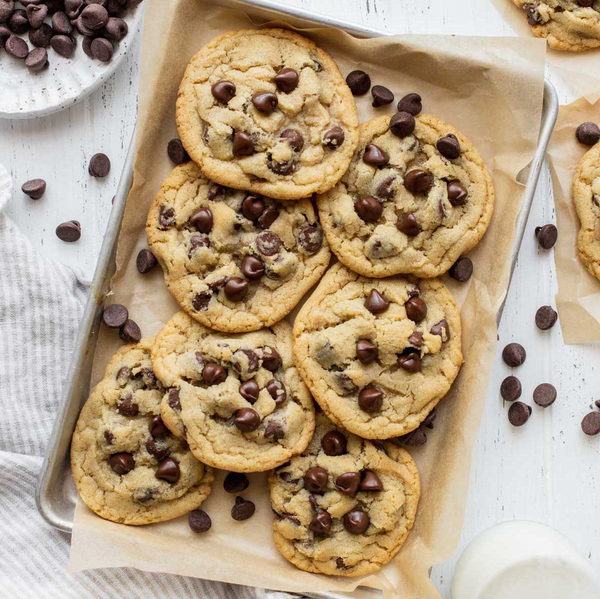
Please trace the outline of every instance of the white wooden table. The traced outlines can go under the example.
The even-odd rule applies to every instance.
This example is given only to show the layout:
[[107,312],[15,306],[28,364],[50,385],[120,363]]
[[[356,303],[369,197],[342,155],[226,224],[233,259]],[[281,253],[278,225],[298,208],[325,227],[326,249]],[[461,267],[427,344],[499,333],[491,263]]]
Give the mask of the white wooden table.
[[[534,226],[553,221],[554,214],[548,172],[543,172],[520,258],[499,333],[499,350],[510,341],[521,341],[528,350],[528,364],[517,373],[523,382],[524,400],[531,404],[532,389],[541,382],[551,382],[558,388],[558,399],[553,407],[544,411],[535,406],[532,419],[521,430],[510,427],[497,389],[508,371],[498,355],[488,393],[485,415],[474,454],[468,508],[460,547],[449,561],[434,568],[433,577],[444,599],[448,597],[455,561],[466,544],[481,531],[498,522],[513,519],[531,519],[547,523],[567,534],[598,571],[600,567],[600,519],[598,515],[600,438],[587,438],[581,432],[580,421],[600,396],[600,346],[564,346],[559,327],[543,334],[534,325],[535,310],[543,304],[553,304],[556,285],[552,253],[538,250],[533,233]],[[92,276],[118,180],[135,122],[139,56],[139,39],[128,58],[108,83],[86,100],[57,115],[33,121],[0,121],[0,161],[12,174],[18,188],[27,179],[41,177],[48,181],[48,191],[42,200],[34,202],[17,191],[8,208],[9,215],[44,254],[81,270],[88,279]],[[498,36],[514,34],[488,0],[281,0],[283,4],[295,5],[392,32]],[[93,179],[86,174],[90,157],[101,150],[112,159],[112,172],[106,180]],[[64,244],[53,233],[58,223],[73,219],[82,222],[82,238],[77,244]],[[563,103],[575,97],[549,72]]]

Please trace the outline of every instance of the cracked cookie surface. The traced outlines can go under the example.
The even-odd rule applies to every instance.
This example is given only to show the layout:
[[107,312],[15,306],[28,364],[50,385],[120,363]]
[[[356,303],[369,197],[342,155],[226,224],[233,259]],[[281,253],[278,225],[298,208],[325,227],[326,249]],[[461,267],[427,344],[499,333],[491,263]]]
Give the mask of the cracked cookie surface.
[[573,198],[581,226],[578,236],[578,255],[590,273],[600,280],[600,144],[597,144],[585,154],[578,167],[573,180]]
[[287,323],[281,322],[268,329],[236,335],[215,332],[196,322],[183,312],[178,312],[161,330],[152,351],[152,362],[157,376],[168,389],[162,401],[162,417],[169,428],[177,435],[185,435],[192,451],[197,458],[214,467],[237,472],[265,471],[275,467],[305,450],[314,430],[314,403],[292,360],[292,330]]
[[275,513],[274,528],[275,544],[284,557],[300,569],[310,572],[339,576],[362,576],[376,571],[393,558],[404,543],[414,523],[420,494],[420,483],[417,468],[409,453],[389,441],[377,446],[335,426],[323,413],[319,413],[314,437],[306,451],[270,474],[269,480],[272,508]]
[[333,421],[360,436],[371,439],[386,439],[403,435],[417,428],[449,390],[462,365],[460,314],[448,289],[438,280],[397,277],[385,279],[369,279],[359,276],[337,263],[328,272],[296,318],[294,326],[294,355],[303,378],[317,402]]
[[94,389],[82,410],[72,439],[71,458],[73,476],[81,497],[92,510],[105,519],[127,524],[140,525],[172,519],[197,508],[209,494],[214,477],[213,470],[194,458],[185,441],[172,435],[160,418],[160,405],[165,390],[153,374],[150,355],[153,339],[143,339],[136,345],[129,345],[120,349],[109,362],[103,379]]
[[176,119],[181,139],[190,156],[210,179],[222,185],[251,191],[284,200],[305,198],[316,192],[323,192],[335,185],[347,168],[358,140],[358,117],[354,99],[334,61],[310,40],[294,32],[282,29],[234,31],[221,35],[202,48],[192,59],[187,68],[179,90]]
[[[434,277],[445,273],[460,256],[474,248],[484,235],[491,220],[494,204],[494,189],[490,175],[478,151],[453,127],[430,115],[413,116],[399,112],[414,128],[411,133],[399,130],[403,137],[393,133],[390,125],[397,116],[381,116],[361,125],[359,145],[348,170],[342,179],[332,190],[318,197],[317,202],[320,219],[331,248],[342,263],[363,276],[385,277],[397,274],[412,274],[422,277]],[[458,151],[458,158],[446,158],[438,148],[440,140],[446,141],[445,154]]]
[[554,49],[568,51],[583,51],[600,46],[600,0],[513,0],[514,3],[525,11],[527,20],[535,36],[546,38],[549,45]]
[[163,184],[149,212],[146,230],[150,248],[159,261],[169,290],[185,311],[204,325],[223,331],[240,332],[259,329],[271,325],[285,317],[319,279],[329,263],[330,254],[327,242],[310,201],[280,202],[254,194],[220,186],[206,179],[194,163],[190,162],[175,168]]

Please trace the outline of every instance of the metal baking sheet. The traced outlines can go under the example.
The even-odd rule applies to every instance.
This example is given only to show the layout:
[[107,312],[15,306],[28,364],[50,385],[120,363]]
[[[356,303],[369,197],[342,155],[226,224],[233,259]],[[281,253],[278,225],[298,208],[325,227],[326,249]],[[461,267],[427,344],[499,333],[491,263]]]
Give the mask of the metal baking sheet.
[[[98,335],[104,298],[109,290],[109,282],[115,268],[115,254],[127,197],[131,187],[133,176],[134,145],[132,141],[127,157],[97,265],[88,301],[77,339],[62,399],[38,482],[36,493],[36,501],[39,512],[48,523],[65,532],[71,532],[76,499],[76,490],[71,474],[69,451],[71,438],[81,407],[88,397],[92,366]],[[545,157],[547,147],[558,113],[558,97],[552,85],[546,80],[544,91],[544,102],[538,147],[534,159],[519,175],[519,180],[526,183],[524,202],[518,221],[515,242],[512,254],[510,284],[532,204],[537,183]],[[374,37],[392,34],[387,32],[365,27],[317,14],[301,8],[282,7],[270,0],[216,0],[216,4],[243,9],[249,16],[258,20],[281,18],[293,25],[309,25],[328,26],[342,29],[358,37]],[[497,313],[497,323],[501,319],[503,304]]]

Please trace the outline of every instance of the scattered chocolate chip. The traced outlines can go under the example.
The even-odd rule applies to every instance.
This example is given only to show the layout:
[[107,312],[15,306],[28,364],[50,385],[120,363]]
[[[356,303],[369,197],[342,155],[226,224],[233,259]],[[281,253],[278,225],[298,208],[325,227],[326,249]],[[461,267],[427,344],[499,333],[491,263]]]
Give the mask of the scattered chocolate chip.
[[203,367],[202,372],[202,376],[203,380],[206,384],[210,386],[214,385],[219,384],[225,381],[227,377],[227,373],[225,369],[219,364],[214,362],[209,362]]
[[412,114],[408,112],[398,112],[391,117],[389,127],[390,131],[396,136],[400,138],[404,138],[413,133],[416,125],[416,122]]
[[259,258],[252,256],[247,256],[242,260],[241,267],[242,272],[247,279],[252,280],[260,279],[264,273],[264,266],[263,262]]
[[600,141],[600,127],[596,123],[592,122],[585,122],[577,127],[576,132],[576,137],[579,142],[583,144],[589,146],[593,146]]
[[438,335],[442,337],[442,341],[447,341],[450,337],[450,330],[449,325],[446,319],[442,319],[441,321],[433,326],[430,331],[432,335]]
[[414,322],[418,323],[425,319],[427,315],[427,306],[425,302],[419,297],[412,297],[406,302],[404,306],[406,311],[407,317]]
[[413,194],[426,193],[433,186],[433,175],[422,169],[414,169],[405,174],[404,180],[404,185],[407,190]]
[[233,277],[229,279],[225,285],[224,290],[225,295],[230,301],[235,302],[243,301],[247,295],[248,291],[249,284],[247,280],[239,277]]
[[129,417],[134,417],[138,415],[139,411],[139,405],[136,403],[134,403],[131,394],[129,394],[117,405],[117,410],[121,415]]
[[67,221],[57,226],[56,230],[56,234],[59,239],[65,242],[75,242],[79,240],[81,236],[81,224],[77,221]]
[[409,336],[408,341],[410,343],[411,347],[413,347],[417,349],[421,349],[423,346],[424,342],[423,338],[423,334],[417,331],[415,331]]
[[76,47],[76,42],[74,38],[70,36],[62,35],[54,35],[51,39],[50,43],[53,50],[58,54],[64,57],[68,58],[72,57]]
[[447,183],[447,187],[448,197],[450,204],[455,207],[464,205],[467,201],[468,193],[465,187],[457,180],[452,180]]
[[109,173],[111,168],[111,164],[109,158],[105,154],[101,153],[96,153],[91,159],[89,165],[89,174],[94,177],[101,178],[106,177]]
[[372,106],[375,107],[380,107],[392,103],[394,99],[394,94],[387,88],[380,85],[376,85],[371,88],[371,93],[373,97]]
[[328,480],[328,473],[324,468],[316,466],[308,469],[304,476],[304,487],[312,493],[319,494],[323,494],[327,488]]
[[420,372],[422,368],[422,362],[421,358],[420,353],[411,348],[409,348],[399,355],[398,360],[398,365],[405,370],[412,373]]
[[[48,48],[50,46],[52,37],[54,33],[51,27],[47,23],[43,23],[39,29],[31,29],[28,35],[30,41],[34,47],[44,48]],[[2,47],[2,43],[0,43],[0,47]],[[1,37],[1,30],[0,35]]]
[[392,175],[385,178],[378,186],[376,192],[377,196],[383,199],[393,199],[395,196],[395,186],[394,184],[397,178],[393,175]]
[[239,389],[240,394],[248,401],[253,404],[258,400],[259,392],[259,387],[255,379],[251,379],[241,383]]
[[265,209],[265,204],[263,200],[258,196],[253,194],[248,194],[242,202],[241,209],[242,215],[247,219],[253,221],[257,220],[263,213]]
[[592,7],[594,3],[594,0],[577,0],[578,4],[582,7]]
[[246,348],[235,350],[231,362],[234,369],[239,375],[244,375],[244,376],[252,374],[258,370],[259,359],[257,354],[253,351]]
[[388,164],[389,160],[389,155],[375,144],[368,144],[365,149],[363,156],[363,161],[367,164],[376,166],[380,166]]
[[310,225],[302,228],[298,233],[298,241],[301,247],[310,255],[314,254],[321,249],[323,242],[323,231],[318,227]]
[[181,411],[180,394],[179,389],[175,388],[170,388],[168,395],[168,403],[171,408],[177,411]]
[[46,184],[45,180],[41,179],[34,179],[28,181],[22,185],[22,192],[34,200],[40,199],[44,194],[46,190]]
[[354,96],[358,96],[366,94],[369,90],[371,86],[371,80],[368,74],[361,70],[355,70],[350,72],[346,78],[346,82],[351,91]]
[[114,436],[110,430],[105,430],[104,433],[104,437],[107,444],[112,444],[114,440]]
[[433,408],[422,423],[422,426],[424,426],[430,429],[434,429],[434,421],[436,420],[437,416],[437,409]]
[[403,233],[410,237],[414,237],[418,235],[422,230],[419,225],[417,220],[413,214],[408,213],[398,218],[396,225],[397,229]]
[[96,38],[91,41],[90,48],[93,57],[101,62],[107,63],[111,61],[113,56],[114,50],[112,43],[108,39],[102,38]]
[[509,421],[513,426],[518,427],[522,426],[528,421],[530,417],[532,412],[532,408],[520,401],[515,401],[510,407],[508,413],[508,417]]
[[282,247],[282,242],[280,238],[276,233],[267,230],[258,235],[255,242],[258,250],[263,256],[272,256],[278,254]]
[[370,364],[376,360],[378,356],[378,349],[377,345],[370,341],[365,339],[360,339],[356,344],[356,356],[360,362],[367,365]]
[[398,438],[398,442],[404,445],[411,446],[421,446],[427,443],[427,436],[425,432],[420,427]]
[[284,402],[287,396],[284,384],[274,378],[267,384],[266,388],[277,406]]
[[344,515],[343,522],[345,529],[352,534],[360,534],[366,531],[370,524],[370,518],[364,511],[357,509],[353,509]]
[[169,141],[167,148],[167,154],[170,159],[174,164],[179,165],[189,161],[189,157],[180,139],[176,138]]
[[69,18],[66,13],[62,11],[57,11],[52,17],[52,28],[56,34],[66,35],[70,35],[73,30],[73,26]]
[[109,18],[108,11],[101,4],[88,4],[82,11],[79,18],[85,27],[90,30],[95,31],[102,29],[108,22]]
[[25,59],[25,65],[31,72],[35,72],[40,71],[44,69],[48,66],[48,56],[47,52],[45,48],[36,48],[30,52]]
[[155,415],[151,420],[149,426],[149,430],[150,434],[154,437],[161,437],[166,436],[170,434],[170,432],[159,415]]
[[354,495],[358,491],[361,481],[361,476],[359,472],[347,472],[338,476],[335,482],[336,486],[341,493],[349,495]]
[[345,139],[345,135],[343,130],[338,126],[334,126],[325,133],[323,140],[323,145],[331,149],[335,149],[340,147],[343,143]]
[[461,257],[451,266],[449,273],[450,277],[454,279],[459,282],[464,282],[468,281],[471,277],[473,272],[473,264],[470,258],[466,257]]
[[600,431],[600,412],[591,412],[583,418],[581,426],[583,431],[586,435],[592,436],[597,435]]
[[314,517],[309,524],[309,529],[316,535],[322,536],[326,534],[330,531],[332,524],[332,519],[330,515],[327,511],[320,511]]
[[120,304],[115,303],[104,308],[103,315],[103,321],[105,325],[111,328],[119,328],[125,324],[129,316],[127,308]]
[[105,27],[104,32],[107,38],[115,42],[120,42],[127,35],[128,31],[128,27],[127,23],[123,19],[114,17],[110,17]]
[[15,34],[24,34],[29,30],[30,26],[25,10],[20,9],[16,9],[13,13],[8,21],[8,25],[11,31]]
[[284,67],[276,75],[273,80],[279,90],[285,93],[289,93],[293,91],[297,86],[299,81],[299,77],[297,71],[291,68]]
[[250,136],[244,132],[236,131],[233,136],[232,149],[233,155],[237,157],[249,156],[255,153],[255,150],[253,142]]
[[457,138],[454,134],[448,134],[437,141],[436,146],[441,155],[445,157],[452,160],[459,158],[461,154],[461,149],[460,144]]
[[209,292],[204,292],[197,294],[194,298],[192,302],[192,306],[196,311],[200,311],[207,310],[209,304],[212,297],[212,294]]
[[160,226],[164,229],[171,227],[175,223],[174,210],[173,208],[168,208],[166,211],[164,206],[161,206],[159,213],[159,217],[158,218]]
[[369,196],[357,200],[354,204],[354,209],[361,219],[366,222],[375,222],[380,218],[383,212],[383,206],[376,198]]
[[298,130],[294,129],[285,129],[280,135],[280,139],[285,141],[290,144],[294,151],[298,152],[302,150],[304,146],[304,139],[302,135]]
[[0,0],[0,23],[4,24],[8,22],[14,11],[15,7],[14,0]]
[[26,7],[26,14],[30,24],[32,28],[37,29],[41,26],[48,14],[48,8],[45,4],[37,5],[32,4]]
[[406,112],[414,116],[418,115],[422,110],[422,99],[420,95],[416,93],[409,93],[402,98],[398,103],[397,108],[398,112]]
[[249,481],[247,476],[243,473],[229,472],[225,478],[223,484],[224,490],[228,493],[232,493],[238,494],[242,492],[247,489],[249,485]]
[[374,387],[366,387],[361,390],[358,397],[358,405],[364,412],[371,413],[380,411],[383,403],[383,393],[381,390]]
[[371,470],[365,470],[363,473],[363,477],[359,489],[361,491],[383,491],[383,485],[381,479]]
[[326,455],[331,456],[338,456],[346,453],[347,443],[346,437],[340,431],[330,431],[324,435],[321,441],[321,445]]
[[529,25],[534,26],[541,23],[542,19],[541,15],[537,10],[536,4],[526,4],[521,7],[526,12],[527,18]]
[[7,53],[14,57],[18,59],[25,59],[29,52],[28,44],[23,40],[15,35],[11,35],[6,41],[4,46]]
[[156,471],[155,476],[157,478],[165,481],[171,484],[177,483],[180,477],[180,468],[178,462],[174,459],[169,457],[161,461]]
[[525,362],[526,358],[526,352],[523,346],[517,343],[510,343],[503,349],[502,356],[503,360],[508,366],[513,367],[517,367],[521,365]]
[[375,289],[372,289],[369,295],[364,304],[365,308],[373,314],[377,314],[381,313],[385,311],[389,308],[389,303],[380,292]]
[[276,221],[279,216],[279,210],[274,207],[267,207],[258,219],[258,224],[261,229],[267,229]]
[[112,470],[117,474],[122,476],[132,471],[135,467],[135,462],[133,457],[130,453],[122,452],[111,455],[109,459],[109,464]]
[[262,366],[271,372],[275,372],[281,365],[282,361],[280,356],[278,352],[275,348],[268,346],[263,347],[262,362]]
[[120,329],[119,335],[122,340],[127,343],[138,343],[141,339],[141,331],[138,325],[132,319],[128,319]]
[[200,208],[190,217],[189,222],[192,226],[196,228],[199,232],[207,234],[212,231],[213,223],[213,216],[211,210],[207,208]]
[[227,80],[223,80],[216,83],[212,85],[211,90],[213,97],[219,102],[223,104],[227,104],[236,94],[236,86],[232,82]]
[[542,330],[548,330],[552,328],[557,321],[558,315],[556,311],[550,306],[541,306],[537,311],[535,317],[535,322],[537,327]]
[[275,441],[279,441],[285,437],[285,433],[283,425],[279,420],[270,419],[266,421],[265,430],[264,434],[265,438],[271,438]]
[[169,453],[169,447],[165,443],[159,442],[152,436],[148,436],[145,446],[149,454],[151,454],[157,460],[161,460],[166,457]]
[[157,264],[157,260],[152,252],[148,249],[144,248],[145,249],[140,250],[137,256],[136,261],[136,266],[140,274],[146,274],[152,270]]
[[536,387],[533,393],[533,398],[535,403],[540,406],[544,408],[548,407],[554,403],[557,397],[557,393],[556,388],[552,385],[548,383],[543,383]]
[[196,533],[202,533],[206,532],[210,529],[212,524],[210,516],[203,510],[197,509],[190,512],[188,519],[189,526],[192,531]]
[[241,408],[235,413],[234,422],[238,429],[242,432],[251,432],[257,429],[260,425],[261,419],[258,413],[253,408]]
[[278,99],[276,95],[272,93],[257,93],[252,96],[252,102],[255,108],[260,112],[266,115],[270,115],[274,112],[277,107],[278,103]]
[[557,240],[558,236],[558,232],[556,226],[551,224],[548,224],[541,227],[536,227],[535,232],[539,245],[544,249],[548,250],[552,248],[555,244]]
[[248,500],[244,500],[241,496],[237,496],[234,505],[231,510],[231,515],[234,520],[239,521],[243,521],[248,519],[254,515],[255,511],[255,505],[252,501]]
[[515,401],[521,396],[522,392],[522,386],[520,381],[517,377],[513,376],[507,376],[503,381],[500,387],[500,391],[502,398],[506,401]]

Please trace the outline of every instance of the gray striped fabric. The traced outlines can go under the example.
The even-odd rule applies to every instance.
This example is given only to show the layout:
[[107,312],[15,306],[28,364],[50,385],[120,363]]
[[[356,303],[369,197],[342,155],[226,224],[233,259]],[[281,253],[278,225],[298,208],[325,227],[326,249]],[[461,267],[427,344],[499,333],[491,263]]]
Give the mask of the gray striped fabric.
[[36,481],[54,418],[74,341],[86,298],[86,288],[70,269],[41,257],[2,211],[11,196],[11,184],[7,171],[0,164],[0,510],[0,597],[15,599],[194,599],[202,598],[229,599],[285,599],[290,595],[164,574],[151,574],[131,569],[101,570],[71,574],[67,572],[69,536],[48,526],[37,513],[34,497]]

